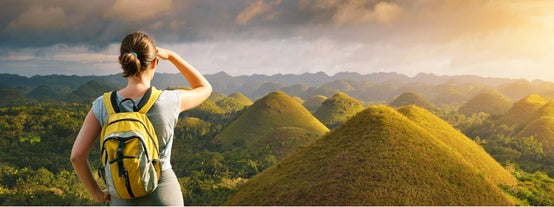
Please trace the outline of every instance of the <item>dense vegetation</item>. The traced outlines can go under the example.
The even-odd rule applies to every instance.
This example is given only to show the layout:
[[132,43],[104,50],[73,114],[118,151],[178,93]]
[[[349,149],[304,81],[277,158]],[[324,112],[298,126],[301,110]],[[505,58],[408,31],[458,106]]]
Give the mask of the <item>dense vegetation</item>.
[[[201,106],[181,114],[176,128],[172,162],[182,187],[186,205],[212,205],[233,204],[240,191],[261,182],[275,182],[275,186],[289,178],[281,173],[269,178],[265,176],[287,168],[292,173],[300,170],[290,163],[306,164],[305,180],[299,183],[306,189],[313,187],[322,190],[346,192],[333,205],[360,204],[388,204],[367,202],[347,203],[346,198],[367,199],[368,194],[353,190],[380,183],[366,183],[366,173],[378,178],[398,173],[396,185],[401,186],[422,178],[415,175],[403,175],[397,166],[385,162],[394,160],[412,164],[404,166],[422,170],[421,160],[442,161],[441,169],[450,169],[448,179],[461,181],[457,192],[422,203],[400,201],[394,204],[472,204],[476,205],[493,204],[554,205],[554,139],[554,102],[550,101],[548,94],[554,84],[543,82],[514,81],[503,79],[482,79],[489,84],[470,82],[476,77],[457,77],[456,81],[444,81],[448,78],[422,74],[412,78],[394,74],[378,74],[363,76],[357,74],[341,73],[332,77],[319,73],[315,74],[248,77],[233,77],[220,73],[208,77],[220,93],[215,93]],[[37,76],[32,78],[4,75],[0,75],[0,140],[2,161],[0,165],[0,205],[95,205],[78,180],[69,161],[71,147],[91,101],[103,92],[122,86],[120,77]],[[310,113],[316,113],[326,100],[332,104],[332,97],[351,96],[366,107],[375,103],[388,103],[406,91],[412,91],[411,97],[417,97],[417,103],[433,103],[435,108],[431,112],[415,107],[393,109],[370,106],[371,116],[359,119],[380,118],[393,121],[388,125],[379,125],[387,122],[344,126],[337,124],[332,132],[314,133],[315,128],[325,127]],[[395,143],[396,149],[384,144],[379,152],[386,156],[401,152],[405,154],[396,158],[367,163],[377,151],[368,151],[368,140],[376,140],[379,133],[384,142]],[[155,83],[174,84],[182,80],[162,73]],[[98,169],[98,152],[95,146],[90,158],[92,169]],[[339,113],[350,117],[356,113],[344,106]],[[489,202],[477,197],[486,193],[495,194]],[[303,153],[315,153],[314,148],[318,149],[316,158],[302,157]],[[363,166],[373,166],[378,169],[392,168],[375,173]],[[467,203],[452,197],[455,193],[467,199]],[[241,133],[249,127],[264,130]],[[334,179],[315,179],[326,173]],[[493,90],[494,97],[479,95]],[[344,130],[361,136],[341,135]],[[232,136],[230,145],[220,141]],[[408,193],[431,188],[417,187]],[[340,103],[356,103],[339,98]],[[404,151],[398,151],[403,145],[410,146]],[[264,113],[268,115],[257,119],[253,117]],[[507,194],[513,201],[503,202]],[[302,205],[324,203],[297,202]],[[353,168],[351,163],[366,163]],[[423,177],[433,175],[424,170]],[[440,182],[428,180],[430,186]],[[286,189],[273,195],[286,194]],[[407,130],[417,131],[413,133],[400,133]],[[301,106],[297,100],[307,100]],[[282,123],[298,123],[295,125],[282,125]],[[276,88],[284,92],[272,93]],[[317,160],[328,160],[325,165]],[[293,205],[292,201],[279,204]],[[492,162],[489,153],[498,163]],[[467,193],[469,189],[474,189],[473,194]],[[343,178],[350,181],[338,183]],[[402,179],[411,177],[415,178],[408,181]],[[505,109],[507,100],[511,106]],[[412,159],[402,161],[403,156]],[[406,143],[403,139],[413,139]]]

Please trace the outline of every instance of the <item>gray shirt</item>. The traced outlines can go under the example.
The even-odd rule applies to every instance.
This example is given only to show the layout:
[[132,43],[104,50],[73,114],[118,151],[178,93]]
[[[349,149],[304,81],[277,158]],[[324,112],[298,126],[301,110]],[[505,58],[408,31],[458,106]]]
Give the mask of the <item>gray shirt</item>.
[[[172,143],[173,143],[174,131],[180,111],[180,99],[178,91],[170,90],[164,90],[152,107],[147,113],[147,115],[154,127],[160,147],[160,155],[162,170],[171,169],[171,163],[170,163]],[[108,116],[102,95],[92,103],[92,110],[101,127],[103,127],[108,118]],[[132,111],[133,104],[129,101],[126,101],[120,104],[120,111]],[[118,103],[124,99],[118,92],[117,94]],[[138,104],[142,98],[133,101],[138,105]]]

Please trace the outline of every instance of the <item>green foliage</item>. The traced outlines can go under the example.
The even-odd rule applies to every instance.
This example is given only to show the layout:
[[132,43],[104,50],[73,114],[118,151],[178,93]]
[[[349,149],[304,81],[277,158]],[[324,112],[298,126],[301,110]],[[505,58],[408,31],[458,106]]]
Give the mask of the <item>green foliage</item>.
[[518,184],[514,186],[503,185],[499,186],[514,197],[518,199],[518,205],[531,206],[550,206],[554,205],[554,179],[550,178],[549,176],[542,172],[528,173],[520,169],[514,164],[509,164],[510,168],[512,168],[512,172],[518,180]]
[[[419,142],[411,135],[399,135],[397,140],[388,140],[383,138],[418,125],[419,129],[436,128],[433,137],[456,137],[439,135],[450,131],[444,128],[444,123],[431,122],[426,126],[424,120],[404,122],[408,119],[395,117],[400,113],[392,113],[394,118],[382,118],[390,121],[377,122],[361,127],[345,126],[350,131],[361,131],[362,136],[350,136],[326,135],[327,145],[318,140],[322,134],[316,129],[303,125],[313,123],[311,118],[305,118],[306,110],[293,99],[276,98],[259,107],[253,105],[239,110],[218,106],[227,98],[246,100],[244,95],[234,94],[227,97],[220,94],[214,96],[212,101],[182,114],[176,126],[172,157],[172,164],[181,184],[186,205],[221,205],[248,179],[258,179],[256,175],[281,169],[288,172],[274,177],[265,177],[264,182],[275,184],[275,188],[279,189],[281,181],[294,173],[301,172],[313,178],[298,183],[287,181],[289,189],[297,185],[302,188],[327,189],[338,194],[321,194],[328,197],[337,196],[335,205],[346,205],[348,196],[368,197],[368,194],[353,193],[348,195],[349,189],[361,189],[365,186],[386,189],[400,189],[378,183],[392,174],[400,175],[406,172],[417,172],[418,167],[435,165],[407,166],[401,161],[397,167],[392,160],[423,160],[432,163],[438,159],[445,163],[459,161],[462,154],[454,157],[435,155],[442,147],[425,148],[427,142],[435,143],[439,140]],[[75,137],[91,105],[56,102],[61,97],[70,101],[78,100],[66,96],[71,90],[64,89],[47,103],[29,102],[8,103],[0,106],[0,144],[2,160],[0,164],[0,205],[96,205],[77,178],[68,160]],[[524,136],[516,133],[525,128],[529,131],[537,131],[541,128],[499,121],[499,116],[480,113],[467,116],[453,112],[440,116],[470,136],[497,160],[503,163],[516,162],[524,170],[517,171],[518,185],[501,186],[523,205],[552,205],[552,181],[546,174],[537,171],[554,172],[554,157],[548,155],[542,138],[548,133]],[[410,174],[403,177],[421,181],[426,176],[437,177],[448,175],[448,182],[462,186],[467,184],[456,182],[457,174],[478,176],[467,183],[481,183],[490,176],[481,169],[466,170],[467,164],[457,164],[445,171],[432,167],[440,174]],[[237,139],[224,147],[215,138],[224,128],[242,123],[234,135]],[[524,124],[544,116],[552,116],[552,104],[548,103],[535,108],[527,109],[530,117]],[[90,82],[73,91],[93,97],[99,86],[107,81]],[[319,153],[312,154],[313,159],[299,159],[295,161],[305,165],[290,165],[288,161],[279,161],[288,156],[296,157],[301,153],[313,152],[316,147]],[[380,152],[385,163],[369,168],[362,167],[377,153],[364,150],[382,148]],[[414,184],[401,193],[410,194],[431,185],[432,181]],[[34,88],[17,88],[10,96],[22,101],[29,101],[18,94],[29,94]],[[89,160],[93,170],[97,168],[99,156],[95,145]],[[336,90],[310,88],[301,90],[306,94],[323,92],[330,95]],[[247,126],[262,129],[253,141],[249,141]],[[401,143],[411,153],[401,154],[402,148],[389,148]],[[38,96],[40,90],[54,90],[60,87],[40,87],[33,94]],[[495,191],[485,186],[475,192]],[[409,148],[413,142],[421,144],[420,148]],[[304,190],[296,195],[310,197]],[[331,177],[326,178],[316,177],[326,173]],[[272,97],[281,97],[285,95],[278,92]],[[375,110],[389,114],[390,110]],[[414,139],[407,143],[402,143],[404,139]],[[404,199],[397,199],[398,202],[409,203]],[[422,116],[416,109],[416,117]],[[547,121],[542,126],[548,127]],[[420,149],[423,156],[415,149]],[[284,126],[277,123],[290,124]],[[356,177],[357,173],[364,176]],[[466,194],[459,197],[467,198]]]
[[2,190],[0,192],[0,204],[5,205],[92,205],[96,204],[87,193],[75,174],[66,170],[62,170],[57,173],[54,173],[44,168],[40,168],[36,170],[25,168],[19,168],[4,164],[0,164],[0,186]]

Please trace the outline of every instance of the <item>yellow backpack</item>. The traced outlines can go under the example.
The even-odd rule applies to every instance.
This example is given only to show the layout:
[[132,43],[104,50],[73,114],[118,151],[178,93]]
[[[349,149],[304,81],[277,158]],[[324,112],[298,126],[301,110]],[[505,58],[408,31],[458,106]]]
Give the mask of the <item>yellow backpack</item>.
[[104,102],[108,113],[108,118],[102,129],[100,137],[100,147],[102,166],[99,171],[106,184],[111,195],[123,199],[129,199],[141,197],[147,195],[152,192],[157,188],[160,177],[161,169],[159,155],[158,140],[153,126],[146,114],[162,92],[152,86],[145,94],[137,106],[131,99],[124,99],[120,103],[130,100],[133,102],[133,112],[120,112],[116,91],[108,92],[103,95]]

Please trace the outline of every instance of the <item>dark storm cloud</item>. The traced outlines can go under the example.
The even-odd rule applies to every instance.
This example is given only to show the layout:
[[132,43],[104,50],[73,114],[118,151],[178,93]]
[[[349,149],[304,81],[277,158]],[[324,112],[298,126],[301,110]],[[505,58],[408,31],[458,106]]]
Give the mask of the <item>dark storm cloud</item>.
[[[92,47],[103,48],[109,44],[119,42],[122,36],[130,32],[139,30],[146,31],[162,41],[176,42],[218,39],[271,38],[280,38],[284,36],[299,35],[305,38],[318,37],[321,33],[306,33],[304,27],[323,26],[330,30],[337,29],[326,25],[338,24],[343,25],[352,22],[379,21],[378,16],[374,14],[366,15],[377,2],[365,0],[354,1],[348,0],[302,0],[298,1],[284,0],[236,0],[230,1],[208,0],[197,0],[175,1],[170,0],[152,1],[108,0],[86,1],[62,0],[50,1],[28,0],[9,0],[0,2],[0,37],[2,41],[2,47],[39,47],[60,44],[74,45],[83,44]],[[362,15],[360,20],[351,15]]]

